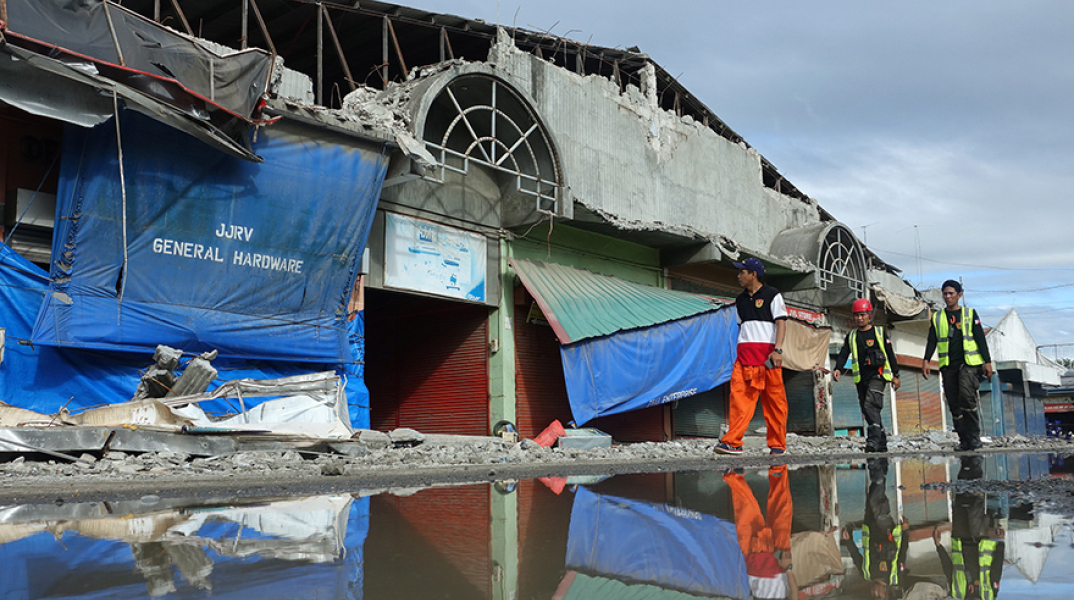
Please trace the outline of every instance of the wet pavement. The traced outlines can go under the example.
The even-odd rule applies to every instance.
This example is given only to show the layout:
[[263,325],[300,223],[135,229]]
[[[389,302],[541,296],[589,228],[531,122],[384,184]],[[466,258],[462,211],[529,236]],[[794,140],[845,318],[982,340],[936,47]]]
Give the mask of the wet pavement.
[[853,459],[815,464],[778,464],[657,473],[558,476],[477,484],[347,491],[321,495],[250,497],[200,495],[197,499],[151,494],[119,501],[63,502],[0,505],[0,598],[379,598],[572,599],[806,598],[836,595],[851,598],[901,597],[1068,598],[1074,590],[1073,459],[1054,454],[990,454],[978,455]]

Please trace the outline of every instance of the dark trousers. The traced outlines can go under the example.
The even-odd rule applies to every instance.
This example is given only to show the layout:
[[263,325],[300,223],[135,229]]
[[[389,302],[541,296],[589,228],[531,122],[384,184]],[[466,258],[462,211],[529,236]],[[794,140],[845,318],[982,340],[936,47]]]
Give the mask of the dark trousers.
[[856,384],[861,409],[867,428],[867,435],[866,450],[887,452],[887,437],[882,421],[882,412],[887,381],[880,377],[874,377]]
[[952,417],[952,425],[959,437],[961,450],[975,449],[981,446],[980,438],[981,428],[979,408],[979,388],[982,370],[979,366],[963,365],[949,366],[941,370],[945,398]]

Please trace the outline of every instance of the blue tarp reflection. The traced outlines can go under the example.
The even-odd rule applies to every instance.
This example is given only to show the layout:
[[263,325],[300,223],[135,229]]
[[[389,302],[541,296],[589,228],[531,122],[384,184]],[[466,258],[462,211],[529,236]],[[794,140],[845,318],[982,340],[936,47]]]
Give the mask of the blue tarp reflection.
[[0,599],[67,598],[102,599],[158,597],[168,594],[182,597],[247,598],[312,598],[356,600],[362,598],[364,581],[364,546],[369,526],[369,500],[344,495],[301,498],[242,506],[186,506],[130,513],[131,507],[120,504],[0,508],[0,563],[5,567],[0,583]]
[[[744,559],[737,540],[734,525],[716,517],[662,504],[652,504],[595,493],[580,487],[575,496],[570,525],[566,561],[567,569],[631,584],[646,584],[702,596],[719,596],[747,600],[751,597]],[[575,585],[585,585],[590,578],[576,579]]]

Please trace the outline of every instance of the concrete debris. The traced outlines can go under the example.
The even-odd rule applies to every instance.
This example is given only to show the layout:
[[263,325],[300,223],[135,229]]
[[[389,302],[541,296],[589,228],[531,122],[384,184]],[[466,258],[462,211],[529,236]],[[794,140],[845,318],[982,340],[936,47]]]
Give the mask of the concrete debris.
[[[464,465],[483,465],[494,469],[502,465],[549,466],[582,463],[607,465],[646,462],[660,464],[662,468],[673,468],[677,462],[696,468],[698,461],[716,464],[737,458],[714,455],[715,439],[690,439],[656,443],[652,442],[620,444],[608,448],[582,449],[544,448],[527,439],[510,445],[495,437],[461,436],[426,436],[426,441],[414,447],[395,447],[389,434],[370,430],[358,430],[356,442],[333,442],[322,452],[296,450],[235,452],[206,458],[168,451],[133,453],[110,451],[94,461],[91,454],[72,463],[26,460],[25,455],[0,464],[0,481],[26,485],[28,476],[72,481],[103,476],[113,479],[143,479],[166,476],[187,478],[247,476],[290,477],[357,476],[370,471],[410,470],[417,468],[452,468]],[[800,436],[788,433],[788,458],[822,459],[827,456],[865,456],[863,436]],[[916,456],[954,455],[957,439],[947,432],[929,432],[923,435],[889,437],[890,456]],[[1074,444],[1061,438],[1028,438],[1021,435],[995,436],[982,452],[1001,450],[1067,453],[1074,451]],[[749,460],[771,460],[763,436],[746,436],[744,456]]]
[[366,446],[371,449],[385,449],[392,446],[392,441],[388,434],[373,430],[362,429],[356,431],[352,439],[355,439]]
[[408,428],[399,428],[387,433],[390,439],[395,447],[412,447],[424,443],[426,439],[425,435],[415,430]]
[[9,405],[0,401],[0,427],[19,427],[46,424],[54,421],[54,418],[37,412]]

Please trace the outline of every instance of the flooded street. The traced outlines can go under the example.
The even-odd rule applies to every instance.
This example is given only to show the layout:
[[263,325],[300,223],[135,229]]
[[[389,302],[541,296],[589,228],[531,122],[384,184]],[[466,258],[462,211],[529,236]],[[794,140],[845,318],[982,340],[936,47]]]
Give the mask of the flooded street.
[[0,506],[0,599],[59,598],[381,598],[568,599],[806,598],[833,595],[852,598],[929,598],[940,597],[1067,598],[1074,589],[1074,549],[1068,499],[1037,494],[1029,504],[1018,483],[1071,478],[1071,460],[1045,454],[994,454],[931,459],[871,459],[845,463],[595,477],[551,478],[420,489],[363,490],[310,497],[172,499],[150,495],[131,501]]

